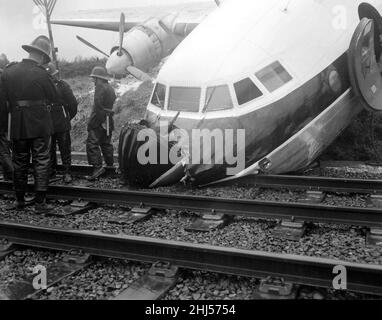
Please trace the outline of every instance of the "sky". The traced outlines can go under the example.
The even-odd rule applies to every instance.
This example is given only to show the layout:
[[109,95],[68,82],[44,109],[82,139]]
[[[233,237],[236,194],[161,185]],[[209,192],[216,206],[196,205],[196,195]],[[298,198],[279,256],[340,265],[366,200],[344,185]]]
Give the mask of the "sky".
[[[0,0],[0,53],[5,53],[10,61],[16,61],[21,59],[25,56],[25,52],[21,49],[21,45],[31,43],[38,35],[47,33],[42,22],[40,13],[34,5],[33,0]],[[136,7],[144,7],[153,8],[159,6],[178,5],[184,3],[194,3],[195,0],[58,0],[53,16],[57,18],[69,18],[73,17],[73,12],[76,17],[87,18],[104,18],[119,21],[119,16],[120,12],[116,10],[113,12],[105,11],[105,14],[99,13],[94,17],[94,13],[80,12],[82,10],[103,10]],[[71,60],[77,56],[98,56],[95,52],[80,43],[76,40],[75,35],[81,35],[102,49],[107,52],[118,43],[118,34],[113,32],[90,30],[86,29],[57,26],[53,26],[56,47],[59,47],[59,57]],[[213,0],[196,0],[198,2],[213,2]]]

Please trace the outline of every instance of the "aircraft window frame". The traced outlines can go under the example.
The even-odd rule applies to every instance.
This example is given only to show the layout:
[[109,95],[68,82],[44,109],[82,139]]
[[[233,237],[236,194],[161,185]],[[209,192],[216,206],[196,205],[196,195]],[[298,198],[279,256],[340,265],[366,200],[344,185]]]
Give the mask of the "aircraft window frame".
[[[201,87],[197,87],[177,86],[170,86],[169,89],[167,105],[167,109],[168,111],[183,112],[196,114],[194,113],[200,113],[200,109],[203,93],[203,88]],[[171,101],[172,95],[171,97],[172,91],[172,90],[176,89],[186,89],[190,90],[194,89],[195,90],[199,90],[199,98],[197,104],[196,106],[195,104],[195,110],[176,110],[171,108]],[[197,109],[196,107],[197,105]]]
[[[161,109],[162,110],[166,110],[167,92],[168,86],[158,82],[155,85],[150,101],[150,104],[156,107]],[[157,104],[153,103],[153,101],[155,97],[158,86],[163,86],[165,90],[164,91],[164,99],[162,107]],[[159,99],[158,101],[160,102]],[[158,100],[158,97],[157,98]]]
[[[281,62],[277,60],[263,68],[254,74],[256,77],[265,88],[271,93],[272,93],[281,88],[289,83],[294,79],[292,75],[284,66]],[[281,72],[277,72],[277,69],[282,69]]]
[[[202,113],[207,113],[225,111],[234,109],[235,105],[232,95],[230,87],[228,84],[221,84],[223,85],[208,86],[204,89],[204,93],[205,93],[203,98]],[[217,106],[218,107],[211,110],[210,108],[209,110],[210,104],[212,99],[216,93],[217,92],[212,92],[212,93],[211,97],[209,91],[211,90],[215,90],[217,89],[221,89],[225,90],[226,98],[229,98],[230,102],[230,104],[220,108]],[[208,102],[207,99],[211,99]]]
[[[238,106],[241,108],[248,104],[261,98],[264,97],[264,93],[255,81],[249,76],[237,81],[232,84],[233,91],[235,95]],[[252,98],[250,98],[244,102],[242,99],[239,99],[239,96],[236,85],[240,83],[242,83],[247,80],[251,81],[250,82],[257,91],[257,95],[256,93]]]

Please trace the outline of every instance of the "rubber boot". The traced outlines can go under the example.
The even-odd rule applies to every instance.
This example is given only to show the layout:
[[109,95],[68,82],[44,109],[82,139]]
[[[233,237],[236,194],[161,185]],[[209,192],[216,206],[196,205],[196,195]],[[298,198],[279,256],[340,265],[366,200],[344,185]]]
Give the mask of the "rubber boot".
[[88,181],[94,181],[101,177],[101,176],[105,174],[106,171],[105,168],[101,167],[99,168],[95,168],[93,174],[88,179]]

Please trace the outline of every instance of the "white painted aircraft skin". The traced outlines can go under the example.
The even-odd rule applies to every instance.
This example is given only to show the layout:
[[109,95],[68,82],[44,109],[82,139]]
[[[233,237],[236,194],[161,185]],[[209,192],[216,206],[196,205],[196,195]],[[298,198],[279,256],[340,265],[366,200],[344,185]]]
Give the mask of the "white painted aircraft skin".
[[[271,165],[268,169],[267,173],[274,174],[280,174],[292,171],[297,171],[303,169],[308,165],[328,147],[344,130],[351,119],[360,113],[363,109],[359,101],[354,95],[353,91],[349,88],[330,106],[308,125],[298,132],[269,154],[266,158],[270,160]],[[235,180],[250,175],[255,175],[263,170],[259,161],[236,175],[225,178],[205,185],[206,186],[212,185]]]
[[[180,127],[187,122],[189,127],[203,120],[211,126],[222,124],[240,123],[238,119],[250,115],[255,121],[257,111],[274,107],[284,101],[293,101],[290,95],[296,95],[296,99],[301,99],[301,92],[297,94],[298,90],[306,88],[308,82],[320,75],[347,52],[353,35],[360,21],[358,9],[360,4],[366,2],[361,0],[225,0],[221,7],[214,10],[175,50],[164,65],[157,78],[157,82],[167,86],[166,101],[164,111],[148,103],[147,119],[153,126],[157,125],[158,115],[163,119],[172,119],[178,112],[167,110],[170,87],[202,87],[199,112],[181,112],[176,125]],[[321,106],[321,110],[325,110],[298,132],[279,143],[269,155],[275,164],[280,163],[279,168],[271,168],[280,174],[294,168],[293,164],[287,167],[281,163],[286,155],[296,152],[296,166],[312,161],[344,130],[354,116],[361,110],[360,103],[350,88],[343,88],[343,94],[334,102]],[[254,74],[275,61],[279,61],[293,78],[293,79],[271,94]],[[202,113],[208,86],[229,85],[234,107],[230,110]],[[247,77],[251,78],[263,93],[261,97],[239,107],[233,84]],[[284,105],[282,119],[272,119],[274,123],[285,121],[297,111],[292,105]],[[382,0],[371,0],[366,1],[382,13]],[[244,170],[239,176],[256,172],[258,163]],[[344,70],[338,70],[343,77]]]
[[[362,0],[322,0],[292,0],[287,11],[283,11],[289,1],[281,0],[226,0],[223,5],[212,13],[179,45],[161,69],[156,81],[169,87],[179,86],[207,88],[205,87],[227,84],[231,85],[231,95],[235,99],[232,84],[249,76],[263,92],[263,96],[255,101],[239,107],[236,100],[235,109],[207,114],[209,118],[237,117],[281,99],[311,79],[324,70],[348,50],[351,38],[359,22],[358,7]],[[292,81],[273,93],[269,93],[255,76],[258,71],[277,60],[282,64],[293,77]],[[338,10],[342,5],[346,13],[346,28],[337,28]],[[181,118],[199,119],[204,116],[182,112]],[[166,111],[150,106],[151,112],[167,117]],[[382,11],[382,0],[368,1]],[[174,112],[170,111],[168,117],[174,116]]]
[[[328,67],[336,60],[347,52],[355,30],[360,22],[358,6],[365,1],[337,1],[293,0],[285,12],[285,0],[258,1],[241,0],[226,2],[223,7],[213,13],[187,38],[179,45],[158,75],[157,82],[164,84],[168,87],[202,87],[203,91],[199,113],[182,113],[179,118],[179,123],[191,120],[235,118],[268,106],[281,99],[306,83]],[[349,89],[325,111],[307,126],[277,148],[266,157],[273,160],[270,173],[283,173],[304,168],[302,164],[309,165],[349,124],[352,118],[361,110],[360,103],[353,98],[349,100]],[[231,96],[235,97],[232,84],[249,76],[266,95],[239,108],[237,102],[234,109],[204,114],[201,113],[207,87],[226,84],[230,86]],[[293,80],[274,93],[268,93],[253,74],[277,60],[292,74]],[[152,117],[158,114],[165,118],[174,117],[174,111],[161,110],[149,104],[148,110]],[[260,167],[258,162],[228,180],[259,172]],[[288,152],[289,148],[300,154],[300,158],[296,157],[296,162],[280,163]],[[338,10],[344,10],[346,24],[341,28],[337,27],[339,22],[335,20]],[[382,1],[372,1],[371,3],[381,12]],[[224,24],[228,16],[235,17],[236,23]],[[322,130],[316,130],[319,122]],[[344,101],[348,103],[348,108],[344,107]],[[169,93],[167,88],[166,106]],[[325,131],[329,126],[334,129]],[[322,119],[328,121],[323,124]]]

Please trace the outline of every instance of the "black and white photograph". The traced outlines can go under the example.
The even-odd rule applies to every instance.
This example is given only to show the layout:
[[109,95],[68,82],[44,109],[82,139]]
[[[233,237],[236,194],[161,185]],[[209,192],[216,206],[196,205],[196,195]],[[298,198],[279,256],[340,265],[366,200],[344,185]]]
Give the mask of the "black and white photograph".
[[0,0],[0,301],[140,301],[146,304],[130,304],[143,319],[246,319],[241,303],[253,310],[258,303],[273,301],[293,303],[340,301],[378,301],[382,299],[382,0]]

